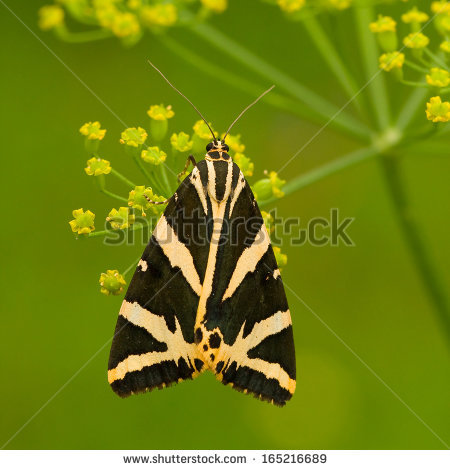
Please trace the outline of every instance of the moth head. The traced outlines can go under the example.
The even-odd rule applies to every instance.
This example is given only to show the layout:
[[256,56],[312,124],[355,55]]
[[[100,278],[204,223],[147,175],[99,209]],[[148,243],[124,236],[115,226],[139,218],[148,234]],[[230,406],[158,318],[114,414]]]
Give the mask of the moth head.
[[218,141],[213,141],[209,143],[206,147],[206,151],[208,152],[212,150],[221,150],[225,152],[229,152],[229,148],[227,144],[223,141],[217,140]]

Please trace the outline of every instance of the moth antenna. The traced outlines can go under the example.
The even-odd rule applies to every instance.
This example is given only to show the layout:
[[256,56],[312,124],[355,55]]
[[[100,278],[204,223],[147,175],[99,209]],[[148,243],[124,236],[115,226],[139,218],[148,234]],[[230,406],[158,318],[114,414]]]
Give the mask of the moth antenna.
[[205,123],[210,131],[213,137],[214,142],[218,141],[217,140],[210,126],[207,121],[201,113],[193,103],[179,90],[174,86],[158,68],[149,60],[148,61],[148,62],[162,77],[169,85],[187,101],[196,111]]
[[265,91],[254,101],[245,108],[230,125],[222,140],[224,142],[226,137],[231,129],[234,125],[242,116],[245,112],[253,106],[262,98],[268,93],[276,86],[274,85],[273,84],[270,88]]

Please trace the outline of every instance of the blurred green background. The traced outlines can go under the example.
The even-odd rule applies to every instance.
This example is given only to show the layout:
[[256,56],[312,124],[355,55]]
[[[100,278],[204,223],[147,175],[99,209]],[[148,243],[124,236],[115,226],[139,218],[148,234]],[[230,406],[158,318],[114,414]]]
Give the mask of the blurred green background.
[[[139,182],[140,176],[117,142],[123,127],[113,112],[131,127],[148,123],[145,112],[151,104],[172,104],[177,115],[170,123],[172,131],[188,131],[197,119],[195,112],[149,68],[146,59],[154,61],[220,130],[225,128],[252,98],[209,78],[174,55],[149,36],[129,50],[114,40],[68,46],[36,27],[37,9],[45,2],[9,1],[8,5],[49,47],[55,56],[0,4],[0,30],[2,35],[0,87],[1,98],[3,223],[0,236],[2,246],[0,356],[2,381],[0,389],[1,411],[0,441],[2,445],[71,378],[70,383],[8,444],[7,448],[55,449],[102,448],[196,449],[377,448],[444,448],[444,444],[288,290],[294,326],[298,369],[297,393],[285,409],[276,408],[223,386],[209,373],[175,387],[121,400],[111,391],[106,378],[109,345],[122,299],[99,294],[98,275],[107,269],[124,269],[142,252],[143,244],[119,248],[104,246],[100,239],[76,241],[68,226],[72,210],[81,207],[95,211],[100,229],[103,214],[117,203],[100,194],[83,171],[87,158],[78,129],[86,121],[99,120],[108,131],[102,144],[103,154],[118,170]],[[282,246],[290,259],[283,273],[284,280],[443,441],[450,443],[449,374],[448,346],[444,334],[403,242],[377,162],[372,160],[314,184],[278,202],[278,212],[285,217],[300,216],[304,224],[314,216],[328,216],[330,208],[338,207],[342,215],[357,218],[348,231],[357,247]],[[288,22],[270,6],[255,0],[232,1],[228,11],[209,22],[268,61],[341,104],[343,100],[330,73],[299,26]],[[402,166],[413,209],[446,286],[450,280],[448,155],[432,156],[421,154],[405,159]],[[278,170],[319,128],[261,102],[236,126],[256,167],[255,177],[260,178],[264,169]],[[356,148],[355,143],[326,128],[280,175],[287,179]],[[261,85],[268,85],[181,28],[172,34],[196,52]],[[345,35],[349,12],[341,13],[340,29]],[[349,40],[343,53],[350,57],[353,44]],[[123,191],[120,182],[109,187]],[[86,83],[84,87],[68,69]],[[87,87],[108,106],[103,105]]]

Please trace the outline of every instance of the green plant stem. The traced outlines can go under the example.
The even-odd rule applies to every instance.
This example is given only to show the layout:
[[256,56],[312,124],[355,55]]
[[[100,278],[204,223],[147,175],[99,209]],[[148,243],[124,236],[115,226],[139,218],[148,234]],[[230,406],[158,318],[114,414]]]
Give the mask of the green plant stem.
[[425,48],[424,51],[435,63],[441,67],[446,70],[449,70],[448,66],[443,59],[442,59],[437,55],[432,52],[427,48]]
[[[282,189],[286,196],[291,194],[303,188],[323,179],[340,171],[358,164],[379,154],[379,150],[374,147],[368,147],[366,148],[359,149],[323,165],[291,179]],[[260,207],[263,207],[280,199],[273,198],[265,201],[261,201]]]
[[359,112],[362,113],[363,107],[360,101],[361,97],[359,93],[359,88],[348,70],[345,66],[335,47],[326,34],[316,17],[312,16],[305,21],[303,21],[303,25],[322,57],[336,77],[338,81]]
[[423,284],[438,316],[438,320],[443,328],[447,341],[450,340],[450,318],[448,306],[444,288],[441,284],[439,276],[432,260],[431,256],[426,247],[426,243],[421,236],[419,225],[414,218],[411,213],[401,175],[401,171],[398,159],[389,155],[382,155],[379,159],[391,199],[395,216],[399,223],[405,241]]
[[98,29],[90,31],[79,32],[75,33],[71,32],[66,29],[61,30],[55,30],[58,38],[65,42],[70,43],[81,43],[90,42],[98,40],[102,40],[113,36],[113,34],[110,30],[104,29]]
[[[266,89],[249,81],[231,72],[227,69],[217,65],[217,62],[213,62],[206,60],[171,37],[167,35],[158,35],[154,36],[167,48],[181,58],[206,74],[228,85],[232,86],[241,91],[243,91],[254,97],[260,96]],[[266,103],[270,104],[276,108],[295,114],[303,119],[319,125],[323,123],[323,119],[315,112],[297,101],[279,94],[275,91],[271,91],[264,99]],[[331,122],[330,127],[333,127]]]
[[122,181],[128,186],[133,188],[137,185],[136,184],[132,182],[116,170],[113,168],[111,168],[111,174],[112,174]]
[[417,82],[405,80],[402,80],[399,82],[405,85],[416,87],[426,88],[430,88],[428,84],[424,82]]
[[116,199],[120,201],[128,203],[128,199],[111,192],[104,188],[100,188],[100,191],[106,195]]
[[380,130],[386,129],[390,124],[390,116],[389,103],[385,84],[385,80],[378,67],[378,51],[376,41],[374,35],[369,29],[368,25],[375,17],[375,13],[372,6],[363,6],[353,9],[358,32],[362,58],[365,68],[367,83],[367,87],[374,111],[378,128]]
[[430,91],[427,89],[421,88],[417,88],[410,94],[405,104],[401,110],[398,116],[396,126],[402,131],[406,129],[414,118],[421,106],[425,107],[425,103],[424,103],[426,96]]
[[441,95],[445,95],[449,93],[450,93],[450,88],[442,88],[439,93]]
[[429,71],[429,70],[420,66],[409,60],[405,59],[404,64],[417,71],[421,73],[428,73]]
[[168,194],[170,196],[172,193],[173,192],[172,187],[169,181],[165,166],[161,165],[159,165],[159,171],[163,182],[165,187],[166,194],[166,198]]
[[363,138],[367,141],[371,135],[371,131],[368,127],[345,112],[344,110],[329,102],[313,91],[254,54],[250,51],[215,28],[206,24],[192,24],[190,30],[209,43],[247,67],[259,75],[275,84],[288,93],[307,105],[322,117],[324,123],[328,123],[334,122],[334,126],[359,139]]
[[138,263],[141,258],[141,256],[138,257],[138,258],[121,273],[124,278],[128,273],[131,270],[136,267]]

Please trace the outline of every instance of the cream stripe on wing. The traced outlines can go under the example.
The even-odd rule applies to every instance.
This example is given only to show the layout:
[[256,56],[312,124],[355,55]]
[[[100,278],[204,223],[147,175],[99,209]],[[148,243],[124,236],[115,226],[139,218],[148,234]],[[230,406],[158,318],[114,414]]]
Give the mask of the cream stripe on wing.
[[245,277],[247,273],[254,271],[258,262],[267,251],[270,245],[270,239],[264,224],[262,224],[260,230],[256,236],[251,246],[244,249],[244,250],[239,258],[226,290],[223,296],[222,301],[223,301],[232,296]]
[[214,163],[208,160],[206,160],[208,172],[208,193],[215,201],[216,199],[216,174],[215,170]]
[[208,211],[207,202],[205,192],[205,190],[202,184],[199,171],[197,167],[195,167],[191,174],[190,180],[196,190],[202,205],[205,215],[207,215]]
[[167,351],[161,352],[155,351],[137,355],[130,355],[118,364],[115,368],[108,371],[108,379],[109,383],[123,379],[127,373],[142,370],[144,367],[149,366],[165,361],[173,361],[177,362],[181,358],[192,365],[196,356],[196,348],[195,344],[187,343],[184,339],[178,319],[175,317],[176,330],[172,333],[169,329],[164,318],[154,314],[142,307],[137,302],[131,303],[124,300],[119,314],[135,325],[146,329],[154,338],[160,342],[164,342],[167,346]]
[[245,324],[243,324],[235,342],[231,345],[222,342],[216,361],[223,361],[229,364],[236,361],[237,367],[248,367],[264,374],[266,378],[277,380],[281,387],[293,394],[296,386],[296,381],[289,376],[279,363],[272,363],[259,358],[248,358],[248,352],[260,344],[263,340],[272,335],[279,333],[292,324],[291,318],[289,310],[283,312],[279,311],[267,318],[257,323],[253,327],[251,333],[244,338],[243,335]]
[[172,267],[179,267],[187,281],[196,294],[200,297],[202,288],[199,276],[196,270],[191,253],[184,244],[180,242],[176,234],[168,223],[164,215],[160,219],[154,231],[153,235],[158,242],[162,250],[169,260]]
[[238,178],[238,182],[235,189],[234,190],[232,198],[230,205],[229,214],[229,218],[231,218],[234,207],[240,194],[246,183],[243,175],[241,171]]

